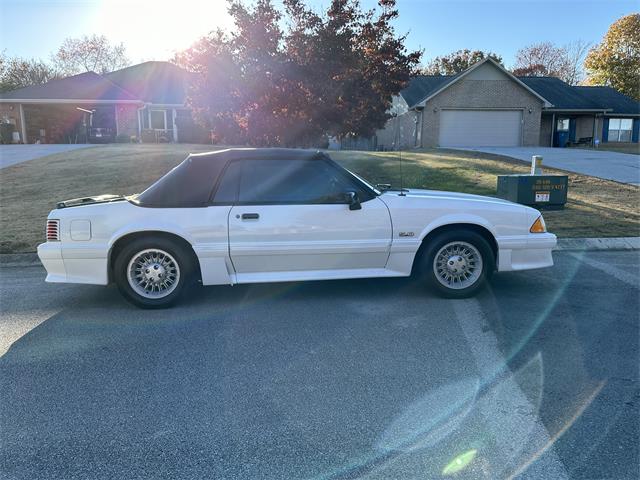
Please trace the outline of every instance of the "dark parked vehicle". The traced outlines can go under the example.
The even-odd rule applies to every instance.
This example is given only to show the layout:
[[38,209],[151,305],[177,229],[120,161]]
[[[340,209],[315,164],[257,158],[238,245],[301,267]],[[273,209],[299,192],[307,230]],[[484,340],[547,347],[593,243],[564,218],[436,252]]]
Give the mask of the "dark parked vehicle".
[[115,141],[115,132],[113,128],[105,127],[88,127],[88,139],[89,143],[110,143]]

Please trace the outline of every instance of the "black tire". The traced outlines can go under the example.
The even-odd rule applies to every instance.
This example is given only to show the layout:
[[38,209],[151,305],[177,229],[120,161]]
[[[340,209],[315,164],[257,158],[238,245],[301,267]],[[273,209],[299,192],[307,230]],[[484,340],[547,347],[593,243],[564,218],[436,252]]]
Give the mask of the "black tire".
[[[192,255],[183,246],[169,239],[160,237],[158,238],[149,237],[137,239],[126,245],[118,254],[115,260],[113,271],[115,281],[122,295],[131,303],[141,308],[150,309],[168,308],[178,301],[184,289],[193,277],[194,269]],[[149,298],[137,292],[130,283],[128,277],[129,263],[142,252],[150,250],[167,253],[177,265],[176,269],[179,273],[176,283],[170,286],[171,292],[157,298]],[[163,294],[158,291],[158,295]]]
[[[469,298],[485,287],[495,268],[495,258],[492,248],[484,237],[471,230],[460,229],[443,232],[430,240],[421,258],[420,270],[429,285],[440,295],[447,298]],[[473,256],[468,259],[460,256],[461,262],[451,267],[457,269],[458,275],[466,269],[479,264],[472,260],[478,253],[481,258],[482,267],[475,269],[469,278],[474,282],[463,288],[453,280],[449,280],[450,287],[446,285],[448,280],[442,276],[441,282],[438,278],[437,269],[444,275],[443,264],[435,265],[435,256],[446,246],[455,250],[457,242],[460,253],[465,254],[462,247],[470,244],[475,250],[467,249]],[[443,258],[450,254],[443,251]],[[467,269],[465,274],[470,273]],[[453,258],[454,262],[458,259]],[[455,274],[451,277],[456,278]]]

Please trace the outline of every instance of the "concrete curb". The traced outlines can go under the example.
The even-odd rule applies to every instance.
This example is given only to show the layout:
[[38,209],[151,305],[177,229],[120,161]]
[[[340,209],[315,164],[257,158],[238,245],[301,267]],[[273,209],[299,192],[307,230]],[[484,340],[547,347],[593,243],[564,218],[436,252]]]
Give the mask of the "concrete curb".
[[[562,238],[558,239],[558,244],[554,251],[605,251],[610,250],[615,251],[626,250],[631,251],[636,250],[640,250],[640,237],[613,237],[611,238]],[[0,254],[0,267],[24,267],[41,265],[36,253],[22,253],[18,254]]]
[[555,250],[568,251],[595,251],[618,250],[640,250],[640,237],[614,237],[610,238],[562,238],[558,239],[558,244]]

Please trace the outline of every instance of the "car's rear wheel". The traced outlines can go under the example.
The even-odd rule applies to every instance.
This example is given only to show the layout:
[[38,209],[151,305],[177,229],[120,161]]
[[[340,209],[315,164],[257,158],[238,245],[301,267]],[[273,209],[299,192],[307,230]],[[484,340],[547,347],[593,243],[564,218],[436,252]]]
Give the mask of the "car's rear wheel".
[[442,233],[429,242],[423,260],[422,270],[426,275],[428,281],[435,290],[442,295],[449,298],[466,298],[474,295],[485,286],[495,267],[495,258],[491,247],[484,237],[473,231],[468,230],[457,230]]
[[114,264],[114,275],[116,283],[127,300],[142,308],[165,308],[174,304],[179,298],[185,285],[192,274],[193,269],[190,256],[183,247],[167,239],[161,238],[141,238],[134,241],[124,247],[119,253]]

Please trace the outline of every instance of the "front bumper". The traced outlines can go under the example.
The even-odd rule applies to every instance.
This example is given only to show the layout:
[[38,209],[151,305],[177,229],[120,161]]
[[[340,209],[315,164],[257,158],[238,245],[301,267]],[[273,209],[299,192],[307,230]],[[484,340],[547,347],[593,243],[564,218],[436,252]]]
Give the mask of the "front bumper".
[[536,233],[522,236],[506,237],[498,238],[498,271],[515,271],[549,267],[553,265],[552,251],[555,247],[557,243],[557,239],[555,235],[550,233]]
[[38,246],[37,251],[39,258],[47,272],[46,282],[55,283],[76,283],[85,284],[108,285],[107,269],[108,265],[107,256],[101,250],[76,248],[65,248],[61,242],[46,242]]

